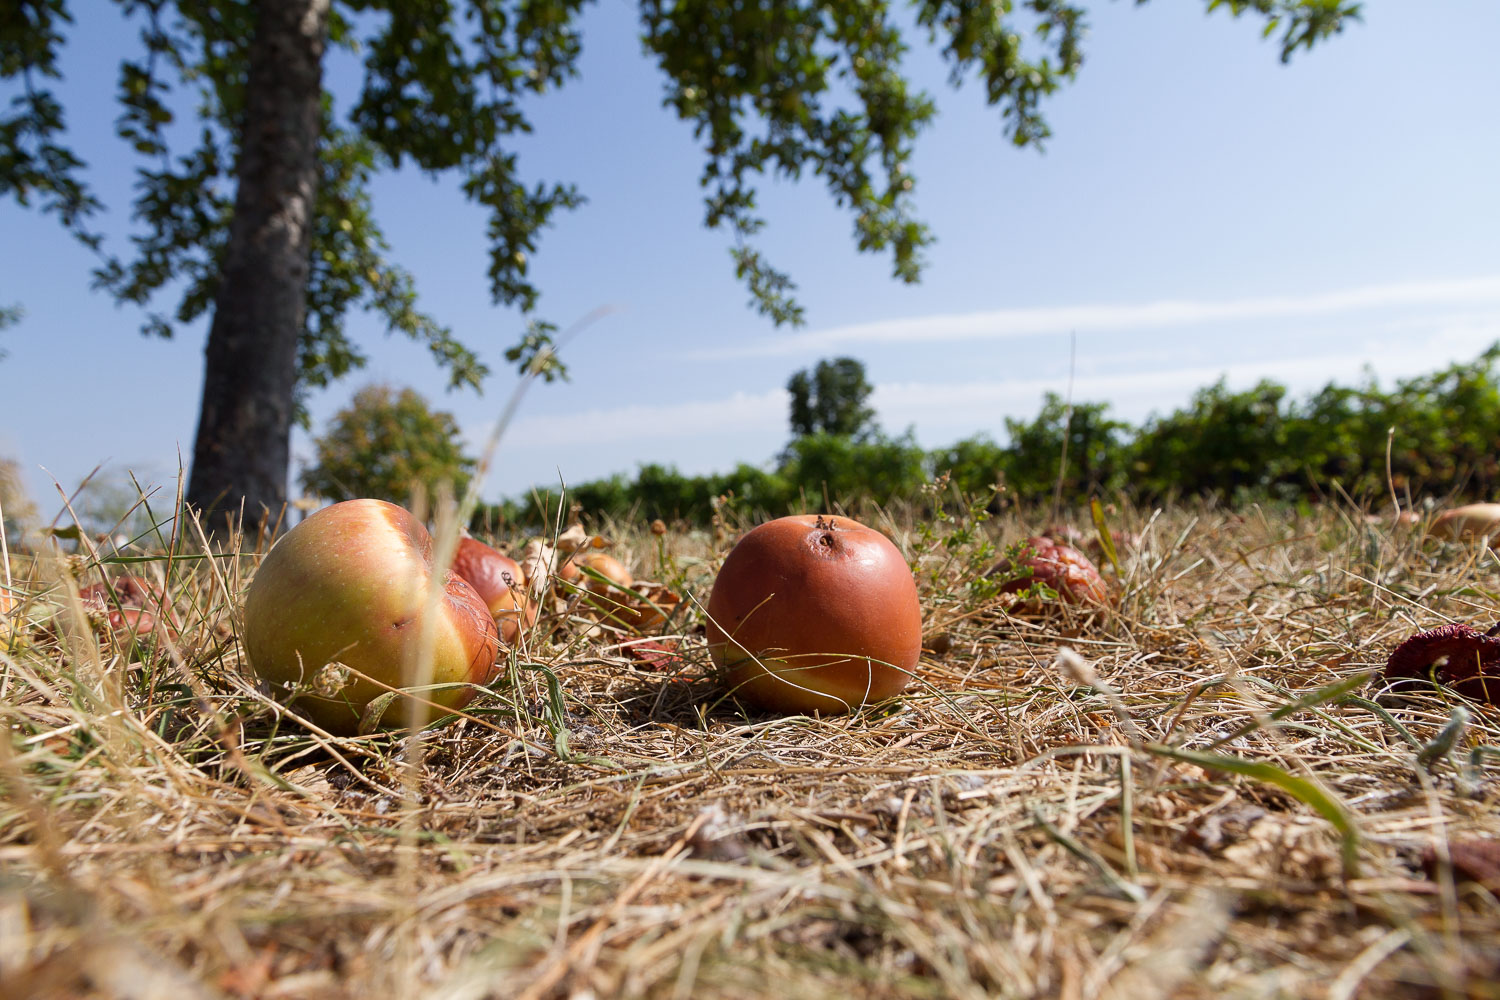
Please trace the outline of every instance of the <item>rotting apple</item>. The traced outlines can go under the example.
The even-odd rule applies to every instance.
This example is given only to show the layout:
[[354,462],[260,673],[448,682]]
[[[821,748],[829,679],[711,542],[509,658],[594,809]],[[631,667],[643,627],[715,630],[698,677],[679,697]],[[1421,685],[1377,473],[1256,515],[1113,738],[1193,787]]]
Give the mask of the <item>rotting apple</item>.
[[518,562],[488,545],[466,536],[460,540],[452,565],[453,570],[473,587],[488,608],[498,627],[501,641],[508,646],[515,645],[521,635],[535,625],[537,618],[537,605],[528,599],[525,590],[526,576]]
[[80,589],[79,595],[83,608],[102,614],[111,630],[126,636],[145,636],[156,632],[160,622],[166,636],[175,639],[178,622],[175,611],[165,590],[153,581],[136,575],[124,575],[109,583],[96,583]]
[[[408,510],[381,500],[361,499],[334,504],[311,515],[275,543],[253,577],[245,598],[242,638],[252,669],[269,684],[274,694],[328,732],[347,735],[358,732],[367,707],[384,693],[416,683],[408,674],[419,661],[422,620],[434,571],[432,541],[426,529]],[[420,691],[416,695],[443,708],[461,708],[495,673],[499,640],[496,625],[480,595],[460,576],[448,570],[431,628],[431,684],[449,686]],[[407,724],[416,702],[403,697],[380,717],[383,725]]]
[[794,515],[765,522],[744,535],[729,553],[716,579],[708,603],[707,635],[710,652],[737,698],[763,707],[783,711],[840,713],[899,694],[908,684],[921,652],[921,612],[914,576],[897,547],[883,534],[852,519],[830,515]]
[[1014,593],[1024,590],[1034,583],[1040,582],[1055,591],[1062,600],[1072,603],[1104,604],[1108,602],[1109,593],[1095,565],[1081,551],[1046,536],[1037,536],[1028,539],[1020,556],[1020,565],[1008,557],[997,563],[985,575],[1002,578],[1001,593]]

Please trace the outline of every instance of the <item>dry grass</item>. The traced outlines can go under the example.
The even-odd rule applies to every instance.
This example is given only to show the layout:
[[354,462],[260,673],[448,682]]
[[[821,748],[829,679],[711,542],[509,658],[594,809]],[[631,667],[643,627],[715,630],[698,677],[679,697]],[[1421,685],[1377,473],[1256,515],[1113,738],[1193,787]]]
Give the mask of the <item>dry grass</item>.
[[[679,662],[662,670],[623,654],[618,638],[562,620],[551,638],[516,651],[507,679],[460,719],[428,731],[410,770],[401,734],[327,741],[283,719],[246,679],[233,610],[256,558],[156,557],[129,568],[165,578],[185,620],[177,638],[132,651],[88,622],[55,559],[12,556],[12,584],[23,603],[0,624],[0,890],[0,996],[9,997],[968,997],[1491,997],[1500,995],[1500,902],[1482,887],[1423,871],[1418,857],[1455,839],[1500,837],[1500,783],[1482,747],[1500,743],[1500,714],[1477,705],[1451,753],[1417,758],[1453,714],[1439,690],[1393,696],[1365,676],[1412,630],[1452,619],[1489,624],[1500,583],[1495,557],[1474,548],[1422,546],[1416,536],[1331,510],[1314,517],[1257,511],[1118,515],[1119,526],[1146,530],[1142,551],[1125,559],[1117,611],[1015,619],[978,580],[990,539],[1023,537],[1025,524],[896,518],[884,524],[916,561],[933,647],[907,697],[843,718],[746,714],[709,677],[701,640],[688,620]],[[675,533],[664,541],[626,529],[617,544],[639,574],[668,580],[703,598],[727,539]]]

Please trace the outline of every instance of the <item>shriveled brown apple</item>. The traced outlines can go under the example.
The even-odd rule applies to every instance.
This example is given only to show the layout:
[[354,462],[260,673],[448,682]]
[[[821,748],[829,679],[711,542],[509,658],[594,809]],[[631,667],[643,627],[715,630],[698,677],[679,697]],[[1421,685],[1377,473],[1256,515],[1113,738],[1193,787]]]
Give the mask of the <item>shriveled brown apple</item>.
[[1002,593],[1018,593],[1037,583],[1044,584],[1066,602],[1102,604],[1107,603],[1109,596],[1103,580],[1094,564],[1080,551],[1046,536],[1034,536],[1029,539],[1016,559],[1006,557],[986,573],[1003,581],[1000,589]]

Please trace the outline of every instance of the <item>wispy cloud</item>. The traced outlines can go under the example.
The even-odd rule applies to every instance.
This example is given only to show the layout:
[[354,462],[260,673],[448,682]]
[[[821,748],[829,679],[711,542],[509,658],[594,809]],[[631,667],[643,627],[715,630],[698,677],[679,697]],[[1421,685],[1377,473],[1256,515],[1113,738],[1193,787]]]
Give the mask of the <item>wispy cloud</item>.
[[788,405],[785,390],[777,389],[755,394],[738,392],[726,398],[678,403],[641,403],[612,408],[584,410],[562,416],[526,417],[516,421],[507,435],[507,447],[556,449],[576,445],[704,437],[752,428],[773,428],[785,425]]
[[[1500,337],[1500,309],[1488,313],[1460,316],[1421,331],[1388,327],[1339,351],[1326,347],[1317,355],[1271,359],[1238,359],[1222,364],[1163,365],[1156,359],[1111,365],[1110,370],[1079,374],[1073,385],[1073,398],[1082,401],[1108,401],[1120,417],[1138,421],[1153,411],[1168,411],[1184,404],[1195,390],[1225,378],[1232,387],[1243,387],[1263,378],[1277,380],[1298,394],[1332,381],[1353,385],[1368,368],[1383,380],[1430,371],[1457,360],[1469,360]],[[724,399],[639,404],[579,411],[565,416],[528,417],[516,422],[507,438],[506,450],[554,455],[572,448],[628,443],[709,441],[727,434],[762,433],[775,436],[786,431],[787,393],[779,388],[757,393],[737,393]],[[884,383],[876,386],[871,401],[883,425],[894,431],[915,424],[928,440],[950,430],[964,435],[982,430],[1002,437],[1005,416],[1030,418],[1045,391],[1066,392],[1066,378],[1057,376],[950,382]]]
[[1390,284],[1299,296],[1277,296],[1223,300],[1169,300],[1155,302],[1005,309],[912,317],[840,326],[696,352],[688,356],[700,360],[824,353],[857,345],[998,339],[1076,332],[1113,332],[1211,325],[1238,321],[1322,317],[1370,310],[1430,306],[1450,307],[1500,302],[1500,274],[1466,279]]
[[[1500,338],[1500,311],[1488,315],[1467,317],[1423,332],[1422,336],[1389,336],[1363,340],[1343,351],[1277,359],[1241,359],[1217,365],[1170,365],[1083,374],[1075,379],[1072,392],[1075,401],[1109,402],[1117,416],[1138,421],[1153,412],[1166,412],[1184,404],[1195,391],[1223,379],[1233,388],[1244,388],[1262,379],[1277,381],[1297,395],[1330,383],[1356,385],[1368,371],[1388,385],[1391,379],[1433,371],[1453,362],[1471,360]],[[954,427],[999,431],[1005,416],[1033,416],[1045,391],[1066,393],[1066,378],[1050,377],[952,383],[889,383],[878,386],[871,401],[887,427]]]

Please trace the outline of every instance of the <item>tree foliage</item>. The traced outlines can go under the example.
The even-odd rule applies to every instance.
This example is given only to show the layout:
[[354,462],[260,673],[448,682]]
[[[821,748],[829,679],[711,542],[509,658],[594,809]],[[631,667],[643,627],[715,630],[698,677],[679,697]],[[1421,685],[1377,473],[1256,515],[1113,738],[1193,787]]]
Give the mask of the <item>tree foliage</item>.
[[820,361],[813,370],[803,369],[792,375],[787,384],[790,401],[790,426],[794,439],[819,434],[854,437],[870,435],[874,430],[874,410],[866,404],[872,390],[862,362],[848,357]]
[[1052,488],[1061,479],[1063,493],[1068,496],[1095,495],[1112,491],[1123,484],[1128,473],[1122,447],[1128,424],[1107,417],[1108,405],[1101,403],[1068,404],[1057,393],[1047,392],[1039,415],[1031,421],[1005,420],[1009,441],[1005,471],[1008,482],[1047,483]]
[[443,487],[461,495],[477,464],[463,452],[459,427],[451,414],[431,409],[425,399],[414,390],[373,384],[356,393],[350,405],[335,415],[327,432],[315,441],[316,461],[299,476],[304,490],[312,495],[335,501],[366,497],[405,503],[420,489],[430,499]]
[[[0,306],[0,331],[18,325],[24,315],[24,311],[20,305],[14,306]],[[4,360],[8,353],[4,348],[0,348],[0,360]]]
[[[304,394],[363,365],[366,356],[345,334],[348,311],[363,308],[428,347],[455,386],[480,386],[487,371],[473,350],[419,305],[412,275],[396,263],[372,209],[370,186],[375,173],[409,164],[432,175],[451,174],[487,219],[489,287],[495,301],[528,315],[527,332],[506,355],[524,370],[549,355],[555,326],[534,313],[539,294],[528,273],[542,233],[558,212],[582,205],[583,195],[566,181],[527,182],[513,147],[532,128],[530,100],[576,75],[584,0],[306,0],[327,23],[327,46],[360,59],[363,73],[353,94],[321,93],[310,266],[268,268],[278,281],[306,282],[295,346],[297,376],[274,419],[248,433],[269,438],[265,454],[283,452],[292,414],[305,423]],[[765,223],[756,202],[765,177],[818,177],[851,219],[860,251],[889,254],[896,278],[915,282],[930,234],[916,214],[911,155],[936,106],[903,72],[908,41],[888,0],[796,0],[764,4],[729,0],[639,0],[641,41],[664,75],[664,104],[692,126],[704,158],[705,223],[730,235],[732,263],[758,309],[777,323],[802,321],[791,277],[765,258],[756,241]],[[68,0],[21,0],[0,10],[0,195],[50,214],[99,256],[95,286],[146,311],[143,333],[165,337],[216,307],[227,262],[245,254],[230,224],[244,176],[250,54],[275,0],[115,0],[139,37],[120,49],[116,133],[137,162],[131,254],[118,254],[95,227],[102,209],[83,163],[67,143],[66,112],[54,89],[72,12]],[[1041,104],[1082,66],[1086,7],[1070,0],[1027,0],[1026,4],[911,0],[916,23],[947,60],[953,84],[976,77],[1016,146],[1040,145],[1049,133]],[[1346,0],[1207,0],[1207,7],[1259,15],[1268,32],[1282,30],[1282,58],[1340,31],[1360,6]],[[254,453],[245,441],[199,441],[194,456],[228,449]],[[240,433],[208,421],[211,436]]]
[[[527,184],[509,140],[532,129],[527,100],[576,76],[582,0],[338,0],[329,11],[329,43],[362,59],[363,73],[357,94],[326,94],[321,179],[300,368],[304,388],[318,387],[362,364],[365,356],[345,335],[344,318],[352,307],[376,311],[393,330],[425,342],[456,384],[479,384],[486,369],[449,329],[418,308],[412,276],[388,257],[389,246],[371,210],[370,183],[376,172],[410,163],[429,173],[456,172],[465,195],[488,215],[490,289],[496,301],[531,312],[539,295],[527,272],[542,231],[559,211],[583,204],[582,194],[565,182]],[[641,38],[664,75],[666,105],[692,126],[704,152],[705,222],[731,233],[733,262],[758,308],[780,322],[800,320],[791,280],[756,251],[758,183],[766,175],[815,174],[853,218],[856,244],[863,251],[890,252],[895,276],[916,281],[929,232],[914,214],[915,179],[908,168],[915,141],[936,113],[931,96],[913,87],[902,68],[908,44],[887,1],[824,0],[755,4],[707,0],[640,0]],[[96,282],[119,300],[146,306],[181,291],[174,307],[150,310],[143,331],[165,336],[209,310],[228,231],[249,38],[253,36],[257,5],[227,0],[115,0],[139,31],[135,54],[121,46],[116,134],[138,158],[134,257],[106,253],[93,224],[103,208],[66,136],[66,111],[52,87],[73,13],[67,0],[23,0],[0,14],[0,80],[10,92],[9,109],[0,115],[0,194],[55,215],[69,231],[102,254]],[[976,76],[1016,146],[1038,145],[1050,134],[1041,103],[1082,66],[1087,7],[1063,0],[1033,0],[1021,6],[914,0],[915,19],[941,49],[955,83]],[[1208,0],[1208,7],[1261,15],[1269,32],[1282,29],[1282,58],[1340,31],[1361,5],[1340,0]]]

